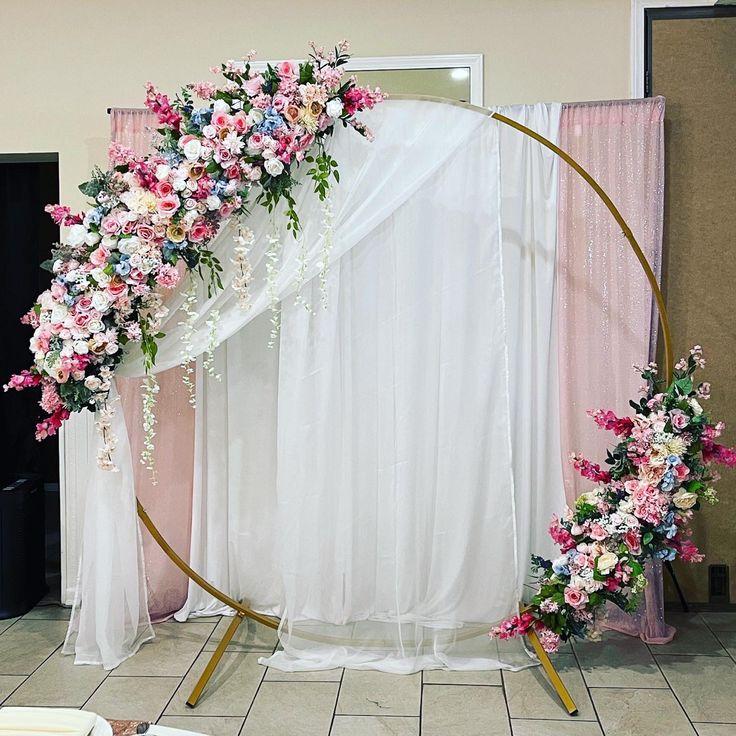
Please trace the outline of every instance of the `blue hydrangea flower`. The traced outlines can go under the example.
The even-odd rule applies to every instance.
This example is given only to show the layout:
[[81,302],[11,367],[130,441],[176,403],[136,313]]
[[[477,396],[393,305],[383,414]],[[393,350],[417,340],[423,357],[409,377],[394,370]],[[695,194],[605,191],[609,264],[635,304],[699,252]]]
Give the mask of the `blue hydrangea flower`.
[[273,107],[269,107],[264,112],[264,119],[256,127],[257,131],[269,134],[285,125],[284,120],[280,114]]

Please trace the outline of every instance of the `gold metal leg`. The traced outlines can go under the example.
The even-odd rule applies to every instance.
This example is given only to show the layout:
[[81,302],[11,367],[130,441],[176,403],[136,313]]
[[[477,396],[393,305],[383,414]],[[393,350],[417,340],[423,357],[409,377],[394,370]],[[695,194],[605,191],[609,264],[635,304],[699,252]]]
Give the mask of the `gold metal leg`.
[[535,631],[531,629],[527,636],[532,645],[536,654],[552,685],[567,711],[569,715],[574,716],[578,714],[578,710],[576,705],[551,661],[548,654],[543,648]]
[[245,617],[243,613],[237,612],[227,629],[222,639],[205,667],[203,672],[186,702],[187,707],[194,708],[213,674],[232,638]]

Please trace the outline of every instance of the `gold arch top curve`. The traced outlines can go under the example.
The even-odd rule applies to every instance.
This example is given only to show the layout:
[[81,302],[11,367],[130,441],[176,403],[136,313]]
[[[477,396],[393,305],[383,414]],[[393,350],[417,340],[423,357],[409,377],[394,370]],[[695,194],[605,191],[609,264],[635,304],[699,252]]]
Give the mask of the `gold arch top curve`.
[[[671,335],[665,301],[653,270],[626,221],[608,195],[593,177],[570,155],[539,133],[512,119],[486,108],[443,98],[421,95],[398,95],[392,95],[390,99],[424,101],[461,107],[484,115],[514,129],[535,140],[558,156],[576,171],[596,193],[616,221],[643,269],[657,304],[659,320],[662,328],[665,366],[664,375],[668,383],[671,379],[673,356]],[[256,612],[218,589],[195,571],[180,557],[163,536],[145,510],[139,499],[136,499],[138,516],[162,550],[185,575],[219,601],[235,610],[236,618],[203,673],[187,703],[190,707],[194,707],[240,621],[244,616],[273,629],[279,628],[279,620]],[[545,668],[570,715],[577,714],[577,709],[534,634],[531,640],[538,657]]]

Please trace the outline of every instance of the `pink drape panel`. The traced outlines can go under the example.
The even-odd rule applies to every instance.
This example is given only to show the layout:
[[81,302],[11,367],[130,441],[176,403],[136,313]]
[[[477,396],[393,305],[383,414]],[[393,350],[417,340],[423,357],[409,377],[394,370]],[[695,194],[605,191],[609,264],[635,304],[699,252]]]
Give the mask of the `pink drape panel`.
[[[157,433],[155,457],[158,484],[153,486],[150,473],[138,461],[143,440],[141,389],[141,379],[116,379],[128,430],[134,462],[136,493],[164,536],[184,559],[188,559],[191,535],[194,434],[194,412],[188,403],[188,392],[181,379],[181,368],[175,368],[157,375],[160,387],[156,412],[159,426],[166,426],[166,432]],[[183,605],[187,595],[188,580],[168,558],[145,530],[142,535],[146,566],[149,612],[154,622],[166,619]],[[111,113],[111,139],[131,148],[137,153],[143,155],[150,152],[156,117],[147,110],[112,108]]]
[[[609,408],[622,416],[630,412],[629,400],[638,396],[641,380],[631,367],[649,362],[656,336],[656,318],[651,291],[643,271],[616,222],[589,186],[569,166],[561,166],[558,229],[560,382],[562,447],[565,461],[565,488],[569,504],[590,487],[590,482],[578,476],[566,460],[574,450],[605,467],[606,448],[616,439],[609,433],[597,429],[585,411],[592,408]],[[663,138],[664,98],[564,105],[561,119],[560,146],[589,171],[609,195],[626,220],[658,277],[660,272],[663,222],[664,162]],[[649,583],[641,612],[629,617],[610,606],[608,627],[634,634],[653,644],[671,640],[675,630],[664,623],[661,564],[648,570]]]

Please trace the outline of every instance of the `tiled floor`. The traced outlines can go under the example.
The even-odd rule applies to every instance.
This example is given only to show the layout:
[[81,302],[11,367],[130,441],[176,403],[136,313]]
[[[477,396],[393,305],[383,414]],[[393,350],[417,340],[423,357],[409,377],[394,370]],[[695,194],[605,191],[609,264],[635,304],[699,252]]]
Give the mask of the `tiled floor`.
[[673,644],[649,648],[637,639],[609,633],[602,643],[575,644],[556,657],[556,665],[579,706],[580,715],[572,720],[564,713],[539,667],[519,672],[452,673],[435,671],[405,677],[352,669],[289,675],[258,665],[258,657],[275,649],[275,633],[252,623],[242,626],[195,711],[186,707],[185,700],[230,620],[209,619],[183,624],[169,623],[156,626],[157,639],[113,672],[73,665],[70,658],[59,655],[69,612],[57,607],[39,608],[19,620],[0,621],[0,704],[85,707],[111,719],[143,719],[218,736],[547,736],[736,736],[736,613],[668,616],[680,630]]

